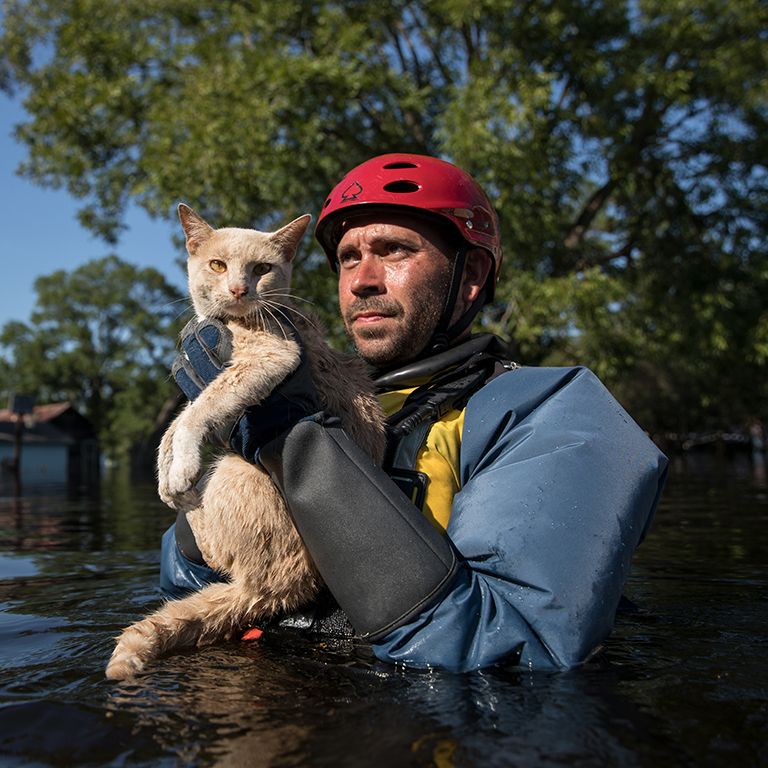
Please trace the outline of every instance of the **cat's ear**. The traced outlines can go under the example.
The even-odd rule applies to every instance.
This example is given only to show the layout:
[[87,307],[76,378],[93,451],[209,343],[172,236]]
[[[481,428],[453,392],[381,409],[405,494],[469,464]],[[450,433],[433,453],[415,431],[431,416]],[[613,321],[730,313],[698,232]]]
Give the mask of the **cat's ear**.
[[270,239],[279,243],[284,250],[288,261],[292,260],[295,254],[299,244],[312,218],[311,214],[305,214],[286,225],[276,232],[272,234]]
[[212,227],[190,207],[184,203],[180,203],[177,209],[179,217],[186,239],[186,246],[189,254],[194,255],[201,245],[210,238],[214,231]]

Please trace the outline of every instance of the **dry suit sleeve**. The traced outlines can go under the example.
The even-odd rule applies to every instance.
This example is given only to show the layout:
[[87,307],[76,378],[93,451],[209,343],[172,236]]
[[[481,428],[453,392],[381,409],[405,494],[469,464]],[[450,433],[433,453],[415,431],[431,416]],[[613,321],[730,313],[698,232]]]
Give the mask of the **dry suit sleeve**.
[[259,459],[282,492],[297,528],[326,584],[358,633],[367,639],[375,640],[411,618],[433,603],[450,585],[459,566],[457,554],[447,537],[433,527],[386,474],[343,432],[336,419],[327,420],[319,416],[301,421],[283,435],[262,448]]

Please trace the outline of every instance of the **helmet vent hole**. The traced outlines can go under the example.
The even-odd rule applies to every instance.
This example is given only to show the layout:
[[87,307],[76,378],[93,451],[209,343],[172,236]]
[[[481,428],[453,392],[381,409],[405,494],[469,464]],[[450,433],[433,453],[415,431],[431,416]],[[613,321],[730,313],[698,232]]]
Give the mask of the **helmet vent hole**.
[[408,193],[417,192],[421,186],[414,182],[405,180],[398,180],[385,184],[383,188],[385,191],[393,193]]
[[406,161],[401,161],[389,163],[384,165],[383,168],[387,170],[403,169],[410,168],[416,168],[417,166],[415,163]]

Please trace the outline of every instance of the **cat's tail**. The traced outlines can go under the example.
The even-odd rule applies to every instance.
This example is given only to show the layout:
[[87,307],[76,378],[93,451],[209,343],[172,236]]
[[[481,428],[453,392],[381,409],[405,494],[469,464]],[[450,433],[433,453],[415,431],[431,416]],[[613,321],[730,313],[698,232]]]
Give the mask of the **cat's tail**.
[[249,618],[261,613],[259,601],[252,596],[246,596],[241,586],[234,583],[215,583],[180,600],[169,601],[154,613],[124,630],[117,639],[117,644],[106,668],[106,678],[118,680],[128,678],[142,671],[149,662],[171,651],[207,645],[232,636]]

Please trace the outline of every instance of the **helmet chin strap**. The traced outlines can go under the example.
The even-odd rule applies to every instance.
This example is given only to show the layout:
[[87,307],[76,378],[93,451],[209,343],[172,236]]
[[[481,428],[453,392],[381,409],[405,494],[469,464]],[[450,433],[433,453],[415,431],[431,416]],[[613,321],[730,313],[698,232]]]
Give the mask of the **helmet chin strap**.
[[425,348],[425,352],[429,355],[440,353],[450,347],[451,343],[468,328],[483,305],[485,290],[483,289],[475,300],[452,326],[450,323],[463,280],[468,246],[464,245],[458,251],[454,260],[450,283],[442,313],[430,340]]

